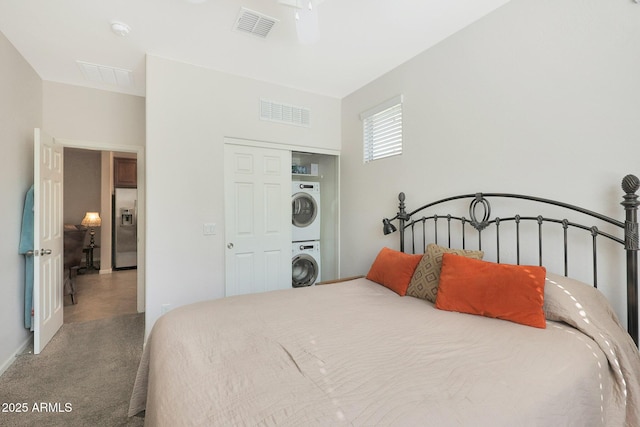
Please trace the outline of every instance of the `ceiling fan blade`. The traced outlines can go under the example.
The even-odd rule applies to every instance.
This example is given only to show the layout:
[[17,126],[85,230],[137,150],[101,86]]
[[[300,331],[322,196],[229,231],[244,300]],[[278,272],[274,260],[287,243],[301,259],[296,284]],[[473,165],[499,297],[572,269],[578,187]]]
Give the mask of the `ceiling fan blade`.
[[305,6],[295,11],[296,15],[296,29],[299,42],[303,44],[311,44],[316,42],[319,40],[320,36],[317,7],[313,6],[311,2],[309,2],[309,6]]

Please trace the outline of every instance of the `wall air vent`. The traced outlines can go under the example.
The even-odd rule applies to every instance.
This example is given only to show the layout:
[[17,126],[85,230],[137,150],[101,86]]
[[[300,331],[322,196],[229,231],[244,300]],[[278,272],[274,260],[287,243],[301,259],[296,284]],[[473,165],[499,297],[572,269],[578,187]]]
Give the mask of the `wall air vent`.
[[236,21],[235,30],[257,36],[265,39],[273,27],[278,20],[255,11],[242,7]]
[[263,120],[298,126],[310,127],[310,109],[303,107],[285,104],[265,99],[260,99],[260,118]]

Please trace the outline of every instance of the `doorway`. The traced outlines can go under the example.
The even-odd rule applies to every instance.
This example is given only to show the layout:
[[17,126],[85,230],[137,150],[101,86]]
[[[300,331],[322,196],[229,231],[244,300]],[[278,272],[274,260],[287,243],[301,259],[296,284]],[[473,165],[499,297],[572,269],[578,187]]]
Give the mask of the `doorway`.
[[[81,224],[86,212],[98,212],[101,219],[101,225],[95,228],[93,237],[87,231],[80,272],[75,279],[77,304],[73,304],[69,295],[64,297],[64,323],[82,321],[144,311],[144,285],[139,278],[143,272],[135,269],[124,271],[112,271],[112,225],[113,157],[126,157],[139,160],[136,149],[133,153],[104,149],[112,147],[83,147],[74,142],[62,141],[64,146],[64,215],[63,220],[65,227]],[[139,239],[138,246],[142,246],[143,239]],[[89,244],[91,236],[94,240],[93,245]]]

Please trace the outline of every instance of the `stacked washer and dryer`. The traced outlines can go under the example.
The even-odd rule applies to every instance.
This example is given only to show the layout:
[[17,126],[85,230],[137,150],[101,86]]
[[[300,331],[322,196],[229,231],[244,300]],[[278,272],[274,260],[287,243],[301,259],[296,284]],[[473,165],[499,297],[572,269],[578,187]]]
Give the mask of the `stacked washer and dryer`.
[[320,269],[321,265],[320,252],[320,225],[321,221],[320,208],[320,182],[293,181],[292,190],[292,287],[299,287],[311,286],[320,281]]

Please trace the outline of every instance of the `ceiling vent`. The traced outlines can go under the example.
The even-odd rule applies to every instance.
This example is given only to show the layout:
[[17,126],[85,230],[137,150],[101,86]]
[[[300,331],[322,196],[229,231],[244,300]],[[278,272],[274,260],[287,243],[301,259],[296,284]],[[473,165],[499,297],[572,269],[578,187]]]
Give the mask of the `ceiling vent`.
[[251,34],[262,38],[266,38],[270,31],[278,20],[255,11],[242,7],[236,21],[235,31],[238,31]]
[[285,104],[265,99],[260,99],[260,118],[264,120],[293,125],[306,127],[310,127],[310,109],[303,107]]
[[81,61],[76,61],[81,69],[84,76],[87,80],[93,83],[105,84],[125,88],[133,88],[134,84],[132,71],[113,67],[89,63]]

